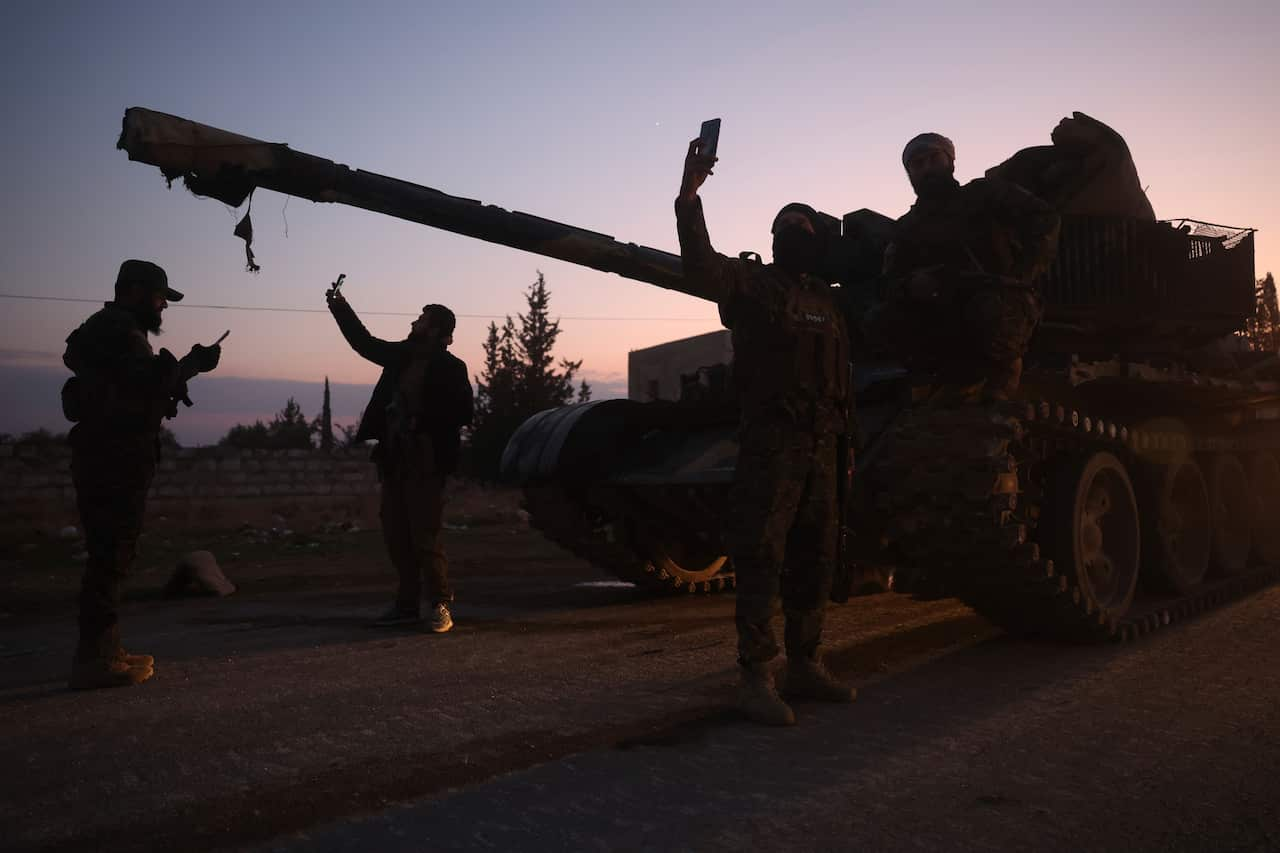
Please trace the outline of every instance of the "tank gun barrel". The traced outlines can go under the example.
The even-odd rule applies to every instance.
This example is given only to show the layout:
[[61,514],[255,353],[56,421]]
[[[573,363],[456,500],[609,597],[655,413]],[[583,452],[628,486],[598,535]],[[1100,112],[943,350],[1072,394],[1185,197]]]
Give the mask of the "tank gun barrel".
[[193,193],[239,206],[257,186],[317,202],[346,204],[459,234],[528,251],[692,295],[683,278],[678,254],[614,240],[611,236],[446,193],[428,187],[358,169],[289,148],[288,144],[267,142],[145,108],[135,107],[126,110],[117,147],[127,152],[130,160],[156,165],[170,182],[180,177]]

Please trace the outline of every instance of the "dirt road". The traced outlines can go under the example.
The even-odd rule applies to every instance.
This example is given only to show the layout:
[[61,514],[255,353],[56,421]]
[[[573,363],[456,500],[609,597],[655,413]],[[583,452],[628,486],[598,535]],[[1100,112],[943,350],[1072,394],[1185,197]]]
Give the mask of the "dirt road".
[[0,763],[0,826],[8,849],[111,850],[301,845],[300,849],[800,849],[1108,849],[1110,839],[1129,849],[1261,844],[1280,837],[1274,792],[1280,754],[1270,741],[1280,705],[1269,675],[1280,663],[1280,590],[1273,589],[1133,646],[1084,649],[1010,642],[955,601],[918,602],[888,594],[832,608],[829,662],[864,690],[858,704],[845,708],[800,707],[800,727],[783,732],[756,729],[725,707],[735,675],[731,596],[645,600],[517,526],[498,525],[450,533],[458,595],[455,632],[442,636],[364,627],[388,599],[390,571],[372,535],[337,553],[301,553],[239,566],[241,591],[229,599],[167,602],[140,597],[124,614],[129,647],[157,655],[157,677],[139,688],[82,694],[62,689],[73,638],[68,613],[54,608],[0,622]]

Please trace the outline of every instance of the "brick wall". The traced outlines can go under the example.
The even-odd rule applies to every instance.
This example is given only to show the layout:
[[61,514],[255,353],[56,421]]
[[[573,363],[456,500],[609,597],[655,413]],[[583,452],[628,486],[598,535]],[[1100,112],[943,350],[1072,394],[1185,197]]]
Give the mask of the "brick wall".
[[[299,530],[311,523],[350,519],[369,526],[376,522],[377,478],[366,449],[326,454],[308,450],[244,451],[218,447],[165,451],[149,496],[148,515],[197,526],[223,526],[247,523],[270,527],[275,516],[281,516]],[[70,449],[60,444],[41,445],[0,443],[0,533],[9,537],[53,532],[64,526],[78,524],[70,472]]]

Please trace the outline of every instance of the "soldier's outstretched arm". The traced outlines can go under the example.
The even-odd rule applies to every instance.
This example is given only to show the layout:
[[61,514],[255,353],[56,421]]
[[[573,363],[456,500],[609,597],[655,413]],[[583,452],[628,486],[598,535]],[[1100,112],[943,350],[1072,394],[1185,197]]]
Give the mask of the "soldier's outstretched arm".
[[330,290],[326,295],[327,305],[346,341],[358,355],[385,368],[396,359],[401,346],[400,342],[391,342],[376,338],[369,332],[341,293]]
[[712,171],[716,158],[700,154],[700,138],[689,143],[680,191],[675,202],[675,210],[684,279],[705,298],[722,304],[730,298],[739,279],[741,261],[731,259],[715,251],[709,238],[698,190]]

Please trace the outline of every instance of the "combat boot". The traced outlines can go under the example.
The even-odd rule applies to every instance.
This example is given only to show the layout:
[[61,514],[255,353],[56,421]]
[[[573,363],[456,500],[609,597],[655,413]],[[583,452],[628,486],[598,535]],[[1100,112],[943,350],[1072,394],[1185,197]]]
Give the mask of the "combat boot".
[[432,633],[444,633],[450,631],[454,625],[448,603],[444,602],[437,602],[432,609],[430,625]]
[[154,660],[153,656],[146,654],[135,654],[126,652],[123,648],[119,648],[113,657],[114,661],[123,661],[127,666],[135,667],[154,668]]
[[775,688],[773,677],[766,664],[760,663],[740,663],[740,673],[741,679],[738,691],[737,706],[752,721],[766,725],[783,726],[794,725],[796,721],[794,712],[779,696]]
[[123,660],[100,657],[74,661],[68,687],[75,690],[130,686],[142,683],[154,675],[153,666],[131,666]]
[[789,657],[786,671],[785,692],[788,698],[793,698],[836,703],[851,703],[856,699],[857,691],[837,680],[816,657],[803,656],[798,658]]

